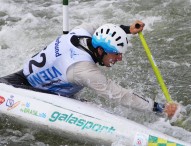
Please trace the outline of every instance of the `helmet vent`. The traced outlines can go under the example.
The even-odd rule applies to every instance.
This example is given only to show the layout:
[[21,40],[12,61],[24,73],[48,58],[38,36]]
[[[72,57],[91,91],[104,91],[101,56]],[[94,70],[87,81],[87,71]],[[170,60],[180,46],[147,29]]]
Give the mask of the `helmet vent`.
[[117,44],[117,46],[122,46],[123,48],[124,44],[125,43],[119,43],[121,44]]
[[117,32],[113,32],[112,37],[114,37],[114,36],[116,33]]
[[107,29],[106,34],[108,34],[110,30],[111,29]]
[[94,33],[92,37],[92,42],[91,42],[94,49],[98,49],[96,48],[101,47],[104,51],[104,52],[113,54],[118,53],[125,53],[127,49],[128,45],[128,38],[126,33],[120,26],[109,23],[99,27]]
[[121,39],[121,36],[120,36],[115,40],[117,41]]

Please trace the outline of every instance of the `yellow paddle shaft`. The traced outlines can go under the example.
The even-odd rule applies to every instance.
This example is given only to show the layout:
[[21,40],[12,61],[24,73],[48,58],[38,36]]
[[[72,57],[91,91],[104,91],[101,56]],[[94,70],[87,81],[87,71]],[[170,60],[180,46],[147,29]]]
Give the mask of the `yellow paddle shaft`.
[[161,74],[156,64],[149,48],[143,35],[142,32],[139,32],[138,34],[141,41],[144,49],[146,53],[150,63],[157,79],[159,83],[164,94],[167,101],[168,102],[172,102],[172,100],[169,93],[167,88],[165,84]]

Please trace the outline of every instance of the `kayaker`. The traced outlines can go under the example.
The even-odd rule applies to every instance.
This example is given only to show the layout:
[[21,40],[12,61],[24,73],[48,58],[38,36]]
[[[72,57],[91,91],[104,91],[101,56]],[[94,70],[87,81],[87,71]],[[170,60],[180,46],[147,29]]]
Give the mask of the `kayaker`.
[[[113,81],[107,78],[96,64],[98,64],[102,66],[111,67],[117,62],[122,60],[122,55],[126,52],[128,43],[127,34],[136,34],[144,29],[144,22],[136,20],[131,26],[109,24],[105,24],[100,27],[96,25],[83,24],[73,29],[66,35],[60,36],[41,51],[28,60],[25,64],[23,70],[13,74],[1,78],[0,82],[10,84],[16,87],[31,89],[37,91],[50,93],[70,97],[74,95],[85,87],[93,89],[98,95],[115,102],[123,105],[124,106],[129,106],[143,110],[147,110],[162,113],[166,113],[168,117],[172,117],[177,109],[177,104],[173,103],[163,104],[158,103],[149,98],[144,98],[138,95],[131,90],[126,89],[117,84]],[[141,26],[138,28],[134,27],[137,23]]]

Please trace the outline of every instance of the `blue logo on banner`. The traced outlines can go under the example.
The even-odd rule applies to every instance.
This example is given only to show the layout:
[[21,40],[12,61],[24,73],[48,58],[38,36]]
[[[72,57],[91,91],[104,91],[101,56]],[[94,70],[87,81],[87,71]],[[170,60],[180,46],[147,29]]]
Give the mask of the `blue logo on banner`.
[[15,96],[11,96],[8,100],[7,99],[6,106],[11,107],[14,105],[14,101],[13,97]]

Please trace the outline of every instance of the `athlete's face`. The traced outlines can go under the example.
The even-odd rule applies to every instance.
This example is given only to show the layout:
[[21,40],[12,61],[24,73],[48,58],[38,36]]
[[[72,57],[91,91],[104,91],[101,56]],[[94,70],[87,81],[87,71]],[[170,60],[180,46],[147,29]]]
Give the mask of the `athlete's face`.
[[[102,60],[104,65],[107,67],[111,67],[113,65],[118,61],[122,61],[122,53],[112,54],[107,53],[109,54],[105,55],[104,54],[103,60]],[[101,48],[100,52],[103,53],[103,51]]]

